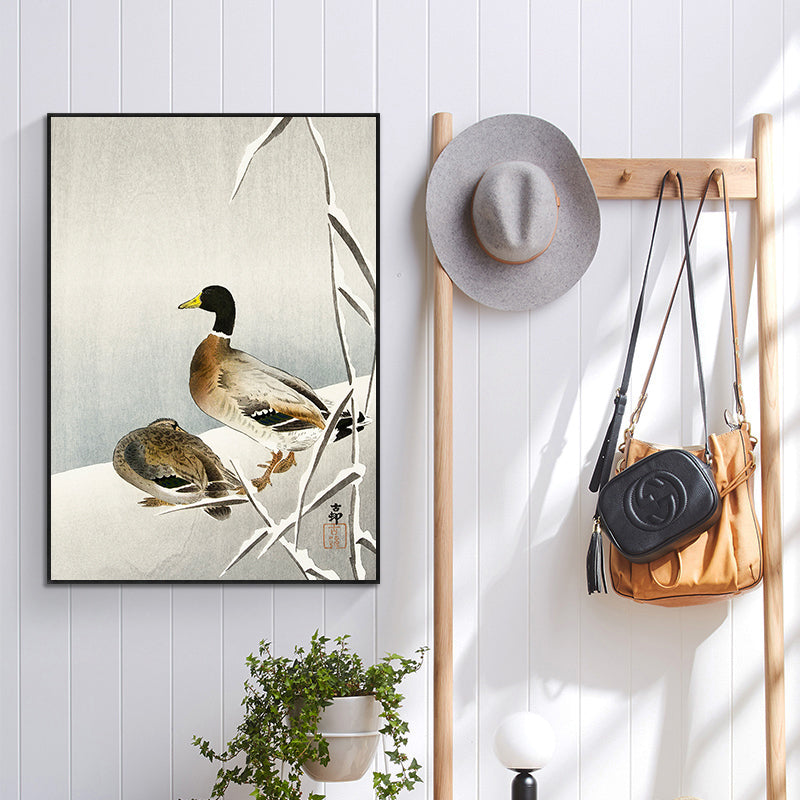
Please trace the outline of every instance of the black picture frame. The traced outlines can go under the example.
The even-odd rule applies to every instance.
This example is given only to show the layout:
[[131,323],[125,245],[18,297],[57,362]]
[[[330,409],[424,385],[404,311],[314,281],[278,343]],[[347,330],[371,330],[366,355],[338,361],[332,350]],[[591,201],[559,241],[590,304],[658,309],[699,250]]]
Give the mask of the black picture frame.
[[[48,583],[379,583],[379,114],[49,114],[48,123]],[[214,299],[213,287],[224,287],[235,302],[235,318]]]

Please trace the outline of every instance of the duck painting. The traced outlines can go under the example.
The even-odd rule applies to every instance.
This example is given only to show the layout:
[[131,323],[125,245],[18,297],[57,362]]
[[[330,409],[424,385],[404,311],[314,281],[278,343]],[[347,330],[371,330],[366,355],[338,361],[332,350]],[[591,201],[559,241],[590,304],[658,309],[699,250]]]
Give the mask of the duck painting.
[[[324,429],[330,413],[325,403],[305,381],[273,366],[269,366],[248,353],[233,348],[230,343],[235,321],[235,302],[229,290],[214,284],[205,288],[194,298],[181,304],[179,309],[198,308],[213,313],[215,317],[211,332],[198,346],[191,361],[189,384],[191,396],[201,410],[223,424],[246,435],[265,446],[272,454],[271,463],[258,465],[267,470],[262,477],[253,480],[253,485],[260,491],[271,482],[270,475],[288,470],[295,462],[294,453],[310,447],[316,442]],[[343,415],[338,422],[336,440],[352,432],[352,417]],[[367,421],[359,414],[359,427]]]
[[[225,468],[219,458],[203,440],[181,428],[175,420],[170,418],[159,418],[145,427],[131,431],[120,439],[114,450],[112,462],[115,470],[125,481],[151,495],[139,502],[147,507],[188,504],[208,498],[223,498],[243,491],[240,483],[234,474]],[[228,504],[203,506],[203,510],[217,520],[227,519],[232,512]]]

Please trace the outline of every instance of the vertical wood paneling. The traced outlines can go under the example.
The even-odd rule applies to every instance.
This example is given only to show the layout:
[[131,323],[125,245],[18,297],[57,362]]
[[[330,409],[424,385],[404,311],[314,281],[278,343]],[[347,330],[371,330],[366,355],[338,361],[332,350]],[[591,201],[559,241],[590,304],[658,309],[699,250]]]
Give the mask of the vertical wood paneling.
[[2,348],[0,356],[7,369],[7,390],[0,395],[0,415],[15,425],[14,439],[9,442],[8,456],[0,467],[0,480],[6,488],[1,511],[5,524],[0,527],[0,676],[0,795],[14,800],[19,798],[20,787],[19,710],[20,688],[19,656],[20,584],[18,570],[20,550],[19,511],[19,447],[18,432],[19,412],[18,357],[19,337],[19,144],[19,86],[18,7],[6,3],[0,11],[0,73],[6,77],[0,83],[0,210],[0,263],[6,265],[3,273],[6,290],[0,296],[0,319],[2,323]]
[[[381,417],[384,423],[381,453],[380,495],[381,499],[381,584],[377,599],[377,652],[408,653],[430,641],[430,525],[432,476],[429,467],[432,436],[427,378],[429,346],[428,305],[425,268],[426,238],[424,210],[424,178],[429,160],[428,51],[427,2],[412,0],[404,4],[377,4],[378,109],[381,113],[381,195],[380,218],[381,240]],[[430,747],[432,727],[429,718],[431,699],[425,689],[431,673],[431,657],[423,671],[407,679],[403,690],[410,727],[409,749],[423,765],[424,792],[431,798],[433,775]],[[403,432],[396,437],[391,432],[396,423]]]
[[[140,797],[174,797],[172,782],[172,730],[173,710],[171,677],[172,657],[171,588],[163,586],[125,586],[122,593],[121,728],[121,755],[122,797],[126,799]],[[204,671],[200,666],[194,666],[193,671]],[[198,728],[197,733],[206,733]]]
[[[479,474],[478,514],[479,526],[479,660],[478,665],[479,753],[478,795],[487,796],[508,779],[504,768],[494,756],[492,745],[494,730],[507,714],[528,709],[530,615],[529,610],[529,559],[530,539],[529,516],[530,457],[527,444],[530,432],[529,381],[530,313],[503,313],[483,306],[479,311],[478,377],[479,383],[478,412],[484,421],[478,432]],[[513,111],[525,113],[529,110],[529,4],[520,0],[505,0],[480,7],[480,117]]]
[[[613,595],[582,596],[580,663],[581,690],[580,795],[589,798],[599,793],[620,800],[631,797],[630,776],[631,605]],[[629,331],[630,254],[623,244],[630,241],[630,205],[622,200],[601,203],[602,229],[597,255],[581,286],[581,448],[584,466],[578,486],[587,487],[609,415]],[[630,154],[630,34],[629,3],[616,0],[601,7],[591,2],[582,2],[581,27],[581,143],[583,156],[622,156]],[[596,497],[583,493],[581,513],[584,548],[588,545]]]
[[121,0],[121,92],[122,110],[126,112],[165,112],[170,110],[172,86],[171,74],[172,22],[172,4],[164,0]]
[[[454,796],[465,799],[478,797],[478,744],[481,728],[478,717],[479,701],[475,688],[478,684],[479,624],[479,593],[477,589],[479,543],[478,450],[475,445],[479,437],[478,390],[479,359],[478,355],[479,305],[455,288],[453,294],[453,424],[454,430],[453,479],[454,493],[453,526],[455,533],[453,547],[453,589],[455,598],[453,626],[454,670],[454,730],[458,732],[453,744],[454,773],[453,784]],[[458,0],[431,0],[429,20],[430,114],[445,110],[453,114],[454,132],[461,131],[478,120],[478,0],[468,3]]]
[[119,634],[120,612],[119,587],[83,586],[73,588],[70,611],[71,627],[70,650],[71,655],[70,716],[71,758],[71,796],[75,798],[98,796],[112,800],[120,797],[121,778],[120,773],[120,649]]
[[[531,710],[544,716],[553,726],[558,744],[553,760],[537,779],[543,797],[572,798],[579,796],[580,695],[579,691],[580,599],[585,590],[583,572],[585,537],[581,520],[579,492],[564,492],[564,487],[578,484],[581,466],[580,417],[580,343],[581,291],[578,285],[562,297],[530,314],[529,361],[530,408],[529,412],[530,508],[530,676],[529,701]],[[572,0],[558,6],[537,0],[531,4],[531,113],[559,125],[580,152],[581,108],[580,79],[580,1]]]
[[20,90],[20,405],[26,412],[20,426],[20,549],[19,560],[20,588],[20,613],[21,793],[23,797],[68,798],[70,782],[69,627],[69,588],[45,585],[46,543],[46,515],[42,495],[46,485],[46,432],[42,422],[46,417],[46,217],[46,112],[67,110],[69,98],[69,22],[66,5],[51,7],[28,1],[20,6],[19,44],[21,85]]
[[221,110],[222,87],[221,51],[222,47],[222,11],[220,0],[172,0],[172,62],[173,112],[214,113]]
[[309,113],[322,110],[323,97],[324,31],[323,0],[306,0],[300,3],[275,2],[273,29],[275,81],[274,110],[281,113],[286,111],[305,112]]
[[222,746],[222,671],[221,602],[223,587],[181,585],[174,588],[173,598],[172,661],[172,762],[173,778],[172,795],[179,797],[193,797],[208,794],[218,767],[199,757],[199,751],[191,745],[193,735],[208,739],[215,748]]
[[223,93],[224,111],[242,113],[246,112],[267,113],[272,105],[272,5],[262,0],[223,0]]
[[71,19],[70,38],[70,110],[74,112],[111,112],[119,110],[120,50],[120,9],[118,4],[92,0],[72,0],[69,6]]
[[376,8],[373,0],[344,0],[334,3],[325,3],[324,20],[324,90],[325,110],[333,113],[374,111],[375,56],[374,47],[375,43],[374,30]]
[[529,112],[529,69],[530,65],[529,12],[528,3],[524,0],[496,0],[490,4],[481,3],[479,7],[479,32],[480,54],[479,89],[480,114],[483,118],[499,114]]
[[[172,588],[164,586],[123,586],[121,590],[121,775],[122,797],[127,800],[140,796],[173,797],[172,790]],[[123,2],[121,21],[122,76],[120,106],[124,112],[170,112],[172,96],[171,67],[171,6],[163,0],[142,0],[142,2]]]
[[[679,795],[681,768],[681,634],[680,611],[655,607],[632,608],[631,635],[631,798]],[[634,157],[681,154],[681,5],[679,0],[662,3],[657,27],[645,9],[632,4],[631,35],[631,152]],[[650,275],[647,305],[645,309],[629,397],[628,417],[638,401],[644,376],[681,261],[680,215],[675,203],[668,203],[663,209]],[[675,400],[673,388],[681,373],[681,348],[685,319],[681,317],[683,291],[676,302],[671,324],[656,367],[637,435],[648,440],[681,442],[681,403]],[[631,317],[637,301],[652,230],[655,202],[631,203]],[[689,404],[698,406],[696,393],[689,398]]]
[[[71,590],[70,619],[71,793],[73,797],[87,797],[97,793],[111,800],[120,796],[121,789],[120,768],[120,713],[120,586],[74,586]],[[120,109],[119,79],[120,75],[120,19],[118,6],[92,0],[75,0],[71,3],[70,52],[71,59],[70,108],[72,112],[114,112]]]

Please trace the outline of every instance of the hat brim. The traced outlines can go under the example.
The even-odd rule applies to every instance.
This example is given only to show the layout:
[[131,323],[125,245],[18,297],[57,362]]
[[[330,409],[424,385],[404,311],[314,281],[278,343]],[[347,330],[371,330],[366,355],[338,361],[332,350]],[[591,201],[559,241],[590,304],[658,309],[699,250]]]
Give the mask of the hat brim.
[[[551,123],[536,117],[512,114],[492,117],[472,125],[447,145],[431,169],[426,196],[426,216],[434,251],[453,282],[465,293],[479,303],[501,310],[520,311],[538,307],[554,300],[574,286],[589,267],[597,248],[600,232],[600,211],[595,191],[581,158],[566,135]],[[472,226],[470,208],[474,188],[488,166],[502,161],[528,161],[541,167],[553,182],[560,200],[559,218],[554,238],[546,251],[532,261],[518,265],[505,264],[491,258],[479,245]]]

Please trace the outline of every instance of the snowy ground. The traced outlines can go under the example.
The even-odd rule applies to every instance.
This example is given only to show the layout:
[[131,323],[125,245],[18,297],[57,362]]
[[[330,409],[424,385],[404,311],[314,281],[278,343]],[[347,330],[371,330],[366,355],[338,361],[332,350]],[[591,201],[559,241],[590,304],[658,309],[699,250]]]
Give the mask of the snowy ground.
[[[119,477],[109,461],[51,476],[51,580],[165,581],[265,581],[306,580],[302,571],[280,540],[258,559],[266,537],[223,575],[223,571],[237,555],[243,542],[266,525],[250,502],[233,506],[229,519],[219,522],[198,508],[165,513],[163,508],[146,508],[137,504],[145,495]],[[339,503],[346,523],[351,501],[350,485],[303,517],[297,547],[306,551],[320,569],[334,571],[341,579],[353,580],[349,546],[325,548],[323,525],[328,522],[332,504]],[[228,466],[233,458],[250,479],[264,472],[255,465],[270,460],[264,447],[229,428],[216,428],[200,435]],[[290,517],[297,509],[299,486],[309,464],[313,448],[296,454],[298,464],[287,472],[273,476],[273,484],[256,495],[274,521]],[[362,462],[367,470],[359,485],[361,529],[376,537],[376,442],[377,424],[373,421],[359,435]],[[328,445],[306,493],[306,503],[327,487],[342,470],[352,467],[350,437]],[[376,556],[366,548],[361,550],[367,581],[376,578]],[[321,392],[326,400],[341,398],[343,386],[335,386]],[[285,535],[293,544],[295,534],[293,528]],[[366,383],[360,378],[358,389],[362,392]]]

